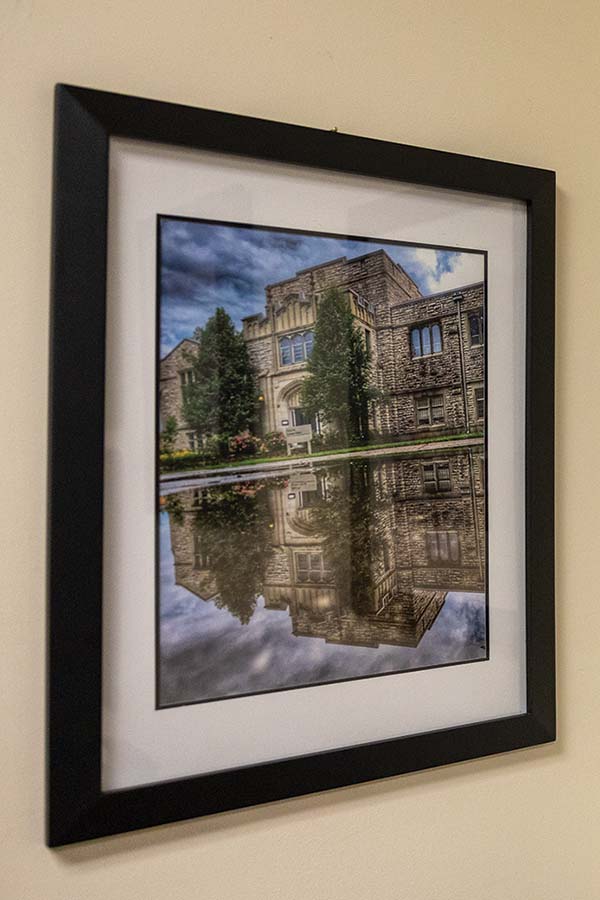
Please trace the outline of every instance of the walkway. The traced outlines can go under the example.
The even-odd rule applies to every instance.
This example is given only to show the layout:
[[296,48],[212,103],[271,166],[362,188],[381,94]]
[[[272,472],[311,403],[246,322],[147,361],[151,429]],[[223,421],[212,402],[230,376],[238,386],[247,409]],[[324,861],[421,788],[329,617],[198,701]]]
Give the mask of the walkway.
[[483,438],[461,438],[398,446],[393,446],[370,450],[359,449],[347,452],[305,457],[293,456],[277,461],[250,464],[246,465],[196,470],[174,473],[165,473],[160,476],[160,494],[165,495],[196,487],[207,487],[241,481],[251,481],[317,465],[354,458],[413,455],[418,453],[436,450],[443,453],[448,450],[483,445]]

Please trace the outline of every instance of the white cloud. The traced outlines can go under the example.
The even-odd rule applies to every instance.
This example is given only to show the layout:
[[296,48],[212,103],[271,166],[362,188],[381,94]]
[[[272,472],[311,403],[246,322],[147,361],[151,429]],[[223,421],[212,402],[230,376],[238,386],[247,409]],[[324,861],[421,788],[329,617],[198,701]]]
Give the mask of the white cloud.
[[[437,278],[434,270],[428,280],[429,290],[433,293],[452,289],[484,280],[484,255],[472,253],[460,253],[455,257],[456,262],[451,271],[442,272]],[[435,252],[426,249],[425,253]]]

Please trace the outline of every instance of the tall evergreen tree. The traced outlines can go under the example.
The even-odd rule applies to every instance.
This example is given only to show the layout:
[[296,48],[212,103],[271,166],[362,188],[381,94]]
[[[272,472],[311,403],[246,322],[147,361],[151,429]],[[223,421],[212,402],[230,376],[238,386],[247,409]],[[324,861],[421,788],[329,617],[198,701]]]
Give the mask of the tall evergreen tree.
[[216,312],[207,322],[203,329],[196,329],[195,337],[199,342],[198,348],[189,354],[194,376],[193,381],[184,388],[183,414],[190,426],[205,436],[219,435],[226,439],[247,429],[252,430],[255,420],[257,394],[253,372],[246,345],[241,334],[236,332],[232,320],[223,308],[217,308]]
[[370,354],[363,338],[363,334],[353,322],[349,342],[349,389],[348,396],[350,437],[362,442],[367,442],[369,438],[368,403],[376,393],[369,383],[371,372]]
[[368,402],[374,393],[369,384],[371,371],[370,356],[362,335],[355,323],[346,294],[333,287],[326,292],[319,306],[315,325],[313,349],[307,365],[308,375],[301,386],[302,404],[310,416],[319,413],[321,421],[340,434],[344,441],[367,441],[369,433],[368,422]]

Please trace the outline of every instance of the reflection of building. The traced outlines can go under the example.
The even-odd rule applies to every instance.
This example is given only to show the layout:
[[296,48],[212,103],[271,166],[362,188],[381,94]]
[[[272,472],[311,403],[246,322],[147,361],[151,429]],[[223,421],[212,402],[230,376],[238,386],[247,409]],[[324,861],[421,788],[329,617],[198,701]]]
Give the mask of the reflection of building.
[[[265,314],[247,317],[243,322],[243,333],[258,380],[258,394],[262,399],[261,428],[264,433],[308,422],[301,405],[300,389],[312,347],[313,331],[320,299],[328,288],[335,287],[346,292],[356,322],[371,353],[374,377],[385,399],[372,403],[370,426],[385,435],[406,437],[426,433],[459,433],[483,430],[483,321],[484,285],[480,283],[423,298],[410,276],[381,249],[353,259],[337,259],[296,273],[291,279],[267,286]],[[192,373],[184,341],[161,362],[161,412],[163,420],[173,414],[180,424],[179,447],[195,446],[199,438],[181,421],[181,393]]]
[[[324,638],[327,642],[375,647],[381,644],[416,646],[441,610],[448,591],[484,592],[485,588],[485,531],[483,447],[477,444],[471,448],[418,456],[392,457],[321,466],[310,472],[290,473],[286,483],[262,481],[263,489],[267,491],[272,547],[262,577],[261,590],[267,609],[289,611],[294,635]],[[199,533],[195,523],[203,491],[189,490],[177,495],[181,505],[179,516],[171,515],[171,538],[175,561],[176,581],[203,599],[214,598],[217,592],[215,573],[198,539]],[[362,574],[358,588],[350,588],[355,570]]]
[[394,527],[396,551],[404,565],[411,572],[414,586],[445,591],[471,591],[480,592],[485,590],[485,503],[483,446],[478,445],[467,449],[407,458],[393,463],[385,463],[382,469],[390,468],[394,501]]
[[200,490],[189,490],[175,496],[174,502],[168,503],[170,522],[171,548],[173,552],[175,583],[183,587],[203,600],[211,600],[218,594],[208,555],[202,545],[199,532],[195,525],[201,497]]

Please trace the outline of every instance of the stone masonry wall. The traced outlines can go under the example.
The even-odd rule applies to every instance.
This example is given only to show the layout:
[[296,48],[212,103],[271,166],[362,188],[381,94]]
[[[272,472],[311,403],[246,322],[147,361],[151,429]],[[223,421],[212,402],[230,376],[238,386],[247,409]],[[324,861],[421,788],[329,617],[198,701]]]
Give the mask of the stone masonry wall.
[[185,421],[183,414],[183,396],[180,378],[180,373],[191,368],[191,364],[188,357],[198,346],[195,341],[188,339],[182,341],[165,357],[161,360],[160,369],[159,400],[160,416],[161,420],[160,427],[162,431],[168,418],[172,416],[178,421],[178,434],[175,444],[175,449],[188,449],[187,433],[191,428]]
[[[391,327],[378,331],[379,357],[385,359],[385,389],[388,397],[384,403],[389,431],[398,436],[420,436],[424,433],[458,433],[482,430],[482,424],[475,416],[474,388],[484,384],[484,346],[470,344],[469,315],[483,310],[483,283],[462,289],[460,320],[454,291],[411,302],[406,302],[390,307]],[[410,333],[414,326],[440,324],[442,335],[442,351],[428,356],[412,358]],[[416,412],[416,397],[439,394],[444,397],[445,421],[442,425],[418,426]],[[466,418],[463,381],[463,371],[466,383],[469,423]]]

